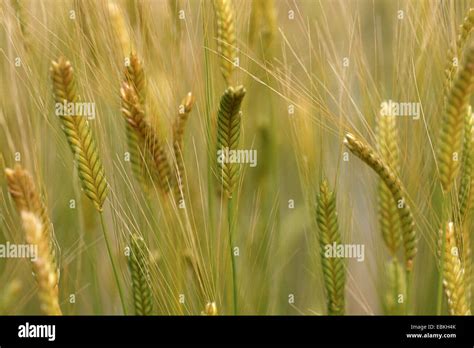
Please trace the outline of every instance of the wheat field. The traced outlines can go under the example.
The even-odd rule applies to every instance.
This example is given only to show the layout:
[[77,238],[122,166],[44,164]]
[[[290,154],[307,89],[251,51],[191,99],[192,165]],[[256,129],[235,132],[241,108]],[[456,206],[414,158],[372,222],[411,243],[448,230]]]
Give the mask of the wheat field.
[[473,286],[471,246],[474,203],[474,120],[471,105],[474,82],[474,1],[299,0],[0,0],[0,315],[398,315],[471,315]]

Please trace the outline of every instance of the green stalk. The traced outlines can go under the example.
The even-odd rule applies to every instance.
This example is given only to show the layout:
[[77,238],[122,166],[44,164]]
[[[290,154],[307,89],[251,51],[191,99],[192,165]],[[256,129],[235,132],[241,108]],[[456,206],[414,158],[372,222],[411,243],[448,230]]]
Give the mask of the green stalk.
[[106,244],[107,249],[108,253],[112,266],[115,279],[118,289],[121,302],[124,314],[126,315],[127,313],[126,307],[123,294],[115,264],[112,255],[109,240],[107,235],[107,231],[105,225],[102,211],[100,214],[99,212],[102,230]]
[[234,215],[232,198],[227,200],[228,229],[229,235],[229,247],[231,255],[232,275],[233,299],[233,311],[234,315],[238,315],[238,305],[237,284],[236,263],[235,256],[233,250],[233,221]]

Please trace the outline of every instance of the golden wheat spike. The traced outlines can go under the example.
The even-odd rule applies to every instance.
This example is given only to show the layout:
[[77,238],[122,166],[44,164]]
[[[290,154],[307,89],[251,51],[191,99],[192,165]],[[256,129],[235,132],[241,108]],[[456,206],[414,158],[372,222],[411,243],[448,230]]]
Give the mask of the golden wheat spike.
[[37,251],[36,260],[32,259],[32,263],[38,286],[38,293],[40,301],[41,310],[47,315],[62,315],[58,300],[58,280],[53,261],[50,254],[48,237],[43,233],[44,229],[38,216],[28,211],[23,211],[21,215],[23,227],[26,235],[26,239],[28,243],[37,247]]
[[[79,174],[84,192],[93,202],[96,208],[101,211],[108,192],[108,187],[103,166],[96,145],[93,135],[86,117],[77,115],[59,116],[63,126],[62,128],[67,138],[68,142],[75,157]],[[56,103],[76,103],[78,99],[73,71],[71,63],[62,56],[56,61],[52,61],[51,73],[53,84],[53,90]]]
[[231,76],[233,71],[236,55],[236,42],[234,13],[231,0],[213,0],[217,26],[217,45],[220,58],[221,71],[228,86],[231,84]]
[[[464,270],[459,254],[459,250],[456,243],[454,228],[454,225],[451,221],[446,227],[444,246],[444,251],[440,248],[440,252],[444,253],[444,277],[443,282],[448,302],[449,311],[453,315],[470,315],[471,312],[468,304]],[[440,247],[442,246],[442,237],[440,240]]]
[[131,87],[128,83],[124,82],[120,91],[122,102],[122,113],[129,125],[132,127],[138,138],[142,140],[145,145],[146,149],[150,154],[153,160],[153,163],[158,175],[159,183],[160,187],[164,192],[168,192],[170,187],[170,177],[171,169],[166,152],[154,129],[145,119],[144,112],[134,88]]
[[42,226],[42,234],[45,239],[49,241],[49,250],[56,274],[58,275],[55,277],[59,279],[59,275],[57,257],[57,248],[51,222],[45,205],[40,196],[37,190],[32,177],[28,171],[24,169],[19,165],[15,165],[14,169],[6,168],[5,173],[9,192],[15,203],[17,209],[20,214],[24,212],[30,212],[39,218]]
[[177,178],[178,184],[176,187],[177,191],[177,196],[182,200],[184,193],[184,169],[183,150],[184,132],[186,123],[189,117],[191,111],[194,104],[195,98],[190,91],[185,97],[180,105],[178,114],[173,125],[173,148],[176,161]]

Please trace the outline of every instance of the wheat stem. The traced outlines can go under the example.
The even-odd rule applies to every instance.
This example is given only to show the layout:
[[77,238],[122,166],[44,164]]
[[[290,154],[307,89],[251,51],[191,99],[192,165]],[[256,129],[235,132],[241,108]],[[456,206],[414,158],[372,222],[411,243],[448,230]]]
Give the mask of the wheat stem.
[[108,254],[112,267],[115,280],[119,293],[119,295],[124,314],[126,315],[127,313],[124,297],[117,270],[111,249],[110,242],[108,238],[108,235],[104,220],[103,213],[99,213],[100,217],[101,227],[103,234]]

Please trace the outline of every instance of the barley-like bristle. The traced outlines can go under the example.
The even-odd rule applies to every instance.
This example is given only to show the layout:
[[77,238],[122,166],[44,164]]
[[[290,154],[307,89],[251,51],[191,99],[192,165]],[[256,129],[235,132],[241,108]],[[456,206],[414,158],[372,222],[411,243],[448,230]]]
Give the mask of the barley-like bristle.
[[[242,101],[245,95],[246,91],[243,85],[235,88],[231,87],[227,88],[225,92],[221,98],[218,113],[217,142],[217,151],[236,150],[239,145],[241,125],[241,113],[240,109]],[[232,198],[234,188],[238,180],[239,170],[239,165],[235,163],[230,163],[224,152],[222,156],[222,163],[218,163],[218,173],[222,181],[222,185],[229,199]]]
[[440,132],[439,139],[438,161],[440,181],[444,192],[449,192],[449,191],[458,171],[460,162],[456,157],[460,156],[463,126],[463,121],[466,112],[469,99],[474,83],[474,45],[468,51],[464,65],[457,75],[453,85],[448,95],[446,106]]
[[405,266],[408,272],[412,271],[414,258],[417,252],[417,240],[414,228],[414,221],[410,207],[405,197],[403,186],[398,178],[393,172],[373,150],[370,146],[355,138],[353,134],[347,133],[343,142],[349,150],[363,161],[376,172],[386,185],[390,191],[395,202],[396,202],[401,225],[402,239],[404,247],[405,259],[406,264]]
[[[400,229],[400,221],[398,215],[398,208],[389,189],[382,179],[379,179],[378,189],[379,197],[379,220],[384,241],[392,256],[396,254],[402,240]],[[378,149],[382,159],[395,173],[399,171],[399,156],[397,143],[398,133],[396,123],[396,117],[392,116],[386,116],[380,115],[378,119],[377,140]]]
[[330,190],[327,180],[323,180],[320,186],[320,191],[317,199],[316,216],[317,224],[319,228],[319,241],[321,260],[325,286],[327,297],[327,306],[329,315],[343,315],[345,312],[345,267],[342,259],[335,257],[328,257],[325,254],[326,246],[335,244],[341,245],[341,237],[339,229],[336,205],[336,194]]
[[231,0],[214,0],[214,7],[217,25],[217,45],[220,58],[221,71],[228,86],[231,84],[231,77],[234,66],[234,61],[236,57],[236,39],[234,18],[234,14]]
[[[79,176],[81,180],[83,190],[88,197],[93,201],[96,208],[101,211],[108,192],[108,187],[103,167],[90,126],[86,117],[77,115],[78,116],[59,116],[63,126],[63,130],[66,136],[77,163]],[[78,102],[78,98],[76,90],[76,86],[71,63],[61,56],[57,61],[52,61],[51,73],[53,84],[53,89],[56,103],[74,103]]]
[[145,116],[143,108],[135,91],[128,83],[124,82],[120,91],[122,102],[122,113],[128,123],[132,128],[140,141],[144,144],[146,149],[152,157],[154,166],[157,172],[160,188],[165,192],[169,192],[170,182],[170,177],[171,169],[165,149],[161,142],[159,140],[155,130],[145,119]]
[[173,125],[173,146],[174,154],[176,159],[177,177],[178,185],[176,186],[177,190],[177,196],[183,199],[184,191],[184,167],[183,150],[184,132],[186,123],[188,119],[190,113],[194,104],[195,98],[190,91],[183,100],[179,108],[178,114]]
[[54,263],[51,257],[50,250],[50,241],[47,235],[44,234],[44,227],[41,222],[40,217],[29,211],[22,211],[21,215],[24,230],[26,235],[26,239],[29,244],[37,246],[37,251],[36,260],[32,260],[33,269],[35,274],[38,285],[38,293],[42,310],[45,315],[62,315],[58,299],[58,279]]
[[129,260],[129,266],[132,278],[133,294],[135,310],[136,315],[153,315],[153,300],[150,273],[150,256],[147,247],[143,238],[137,235],[131,235],[131,254]]
[[[459,252],[455,238],[454,224],[451,222],[447,224],[445,233],[444,250],[441,250],[442,240],[440,238],[440,252],[444,252],[444,277],[443,282],[448,302],[449,311],[453,315],[470,315],[471,313],[468,303],[464,272],[463,266],[459,256]],[[440,235],[443,236],[442,230]]]

